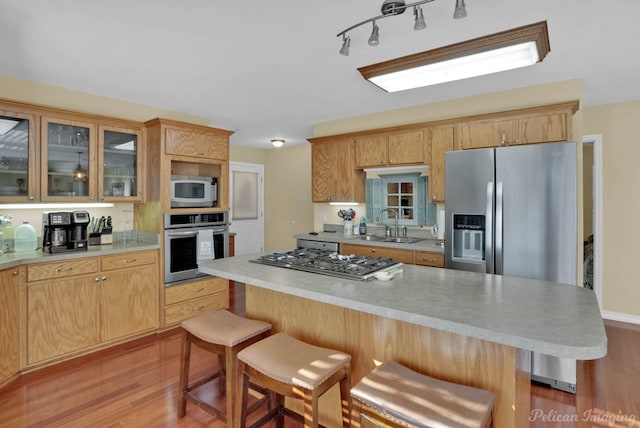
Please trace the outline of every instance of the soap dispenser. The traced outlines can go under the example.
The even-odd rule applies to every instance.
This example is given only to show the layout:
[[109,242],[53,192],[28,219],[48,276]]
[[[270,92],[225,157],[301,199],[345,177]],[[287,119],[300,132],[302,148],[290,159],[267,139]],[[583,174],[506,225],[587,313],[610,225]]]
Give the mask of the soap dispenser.
[[362,236],[366,235],[367,227],[366,222],[364,217],[361,217],[359,225],[359,234]]

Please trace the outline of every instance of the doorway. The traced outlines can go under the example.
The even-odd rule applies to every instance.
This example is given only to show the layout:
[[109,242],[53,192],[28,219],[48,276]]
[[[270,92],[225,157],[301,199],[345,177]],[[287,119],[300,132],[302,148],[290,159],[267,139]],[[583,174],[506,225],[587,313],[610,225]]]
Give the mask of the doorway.
[[264,245],[264,165],[247,163],[230,162],[230,218],[231,224],[229,229],[230,233],[235,233],[235,255],[240,255],[262,253]]
[[592,263],[590,269],[592,273],[591,283],[599,305],[602,311],[602,231],[603,225],[602,221],[603,213],[603,182],[602,135],[583,135],[583,184],[584,192],[583,196],[584,204],[583,216],[584,220],[585,242],[585,250],[590,245],[588,237],[592,237],[591,260],[588,259],[588,251],[585,252],[585,280],[589,269],[588,263]]

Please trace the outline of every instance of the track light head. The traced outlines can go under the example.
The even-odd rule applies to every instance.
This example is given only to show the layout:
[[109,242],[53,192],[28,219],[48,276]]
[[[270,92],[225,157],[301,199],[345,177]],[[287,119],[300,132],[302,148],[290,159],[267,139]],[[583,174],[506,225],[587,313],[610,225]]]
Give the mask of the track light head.
[[461,19],[466,17],[467,13],[464,0],[456,0],[456,4],[453,17],[455,19]]
[[372,32],[368,40],[368,44],[371,46],[375,46],[379,45],[379,29],[374,20],[373,25],[373,27]]
[[343,43],[341,48],[339,52],[340,54],[345,56],[349,56],[350,38],[344,34],[343,35]]
[[419,6],[414,6],[414,15],[415,19],[414,24],[414,30],[417,31],[426,29],[426,24],[424,20],[423,9]]

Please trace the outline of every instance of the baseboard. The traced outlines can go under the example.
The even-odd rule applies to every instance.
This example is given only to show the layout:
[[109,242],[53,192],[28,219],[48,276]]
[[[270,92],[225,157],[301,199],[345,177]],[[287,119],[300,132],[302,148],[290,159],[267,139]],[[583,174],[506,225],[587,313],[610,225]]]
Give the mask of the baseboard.
[[609,311],[602,311],[602,317],[605,319],[616,321],[624,322],[633,324],[640,325],[640,316],[632,315],[628,314]]

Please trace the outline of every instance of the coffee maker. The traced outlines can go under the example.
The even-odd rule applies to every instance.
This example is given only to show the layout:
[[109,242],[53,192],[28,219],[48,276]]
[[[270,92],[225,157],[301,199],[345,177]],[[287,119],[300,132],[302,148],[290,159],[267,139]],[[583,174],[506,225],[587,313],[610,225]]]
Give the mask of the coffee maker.
[[43,251],[51,253],[55,253],[75,251],[86,251],[88,247],[88,239],[87,228],[90,221],[90,217],[88,211],[75,211],[71,212],[53,212],[43,213]]

